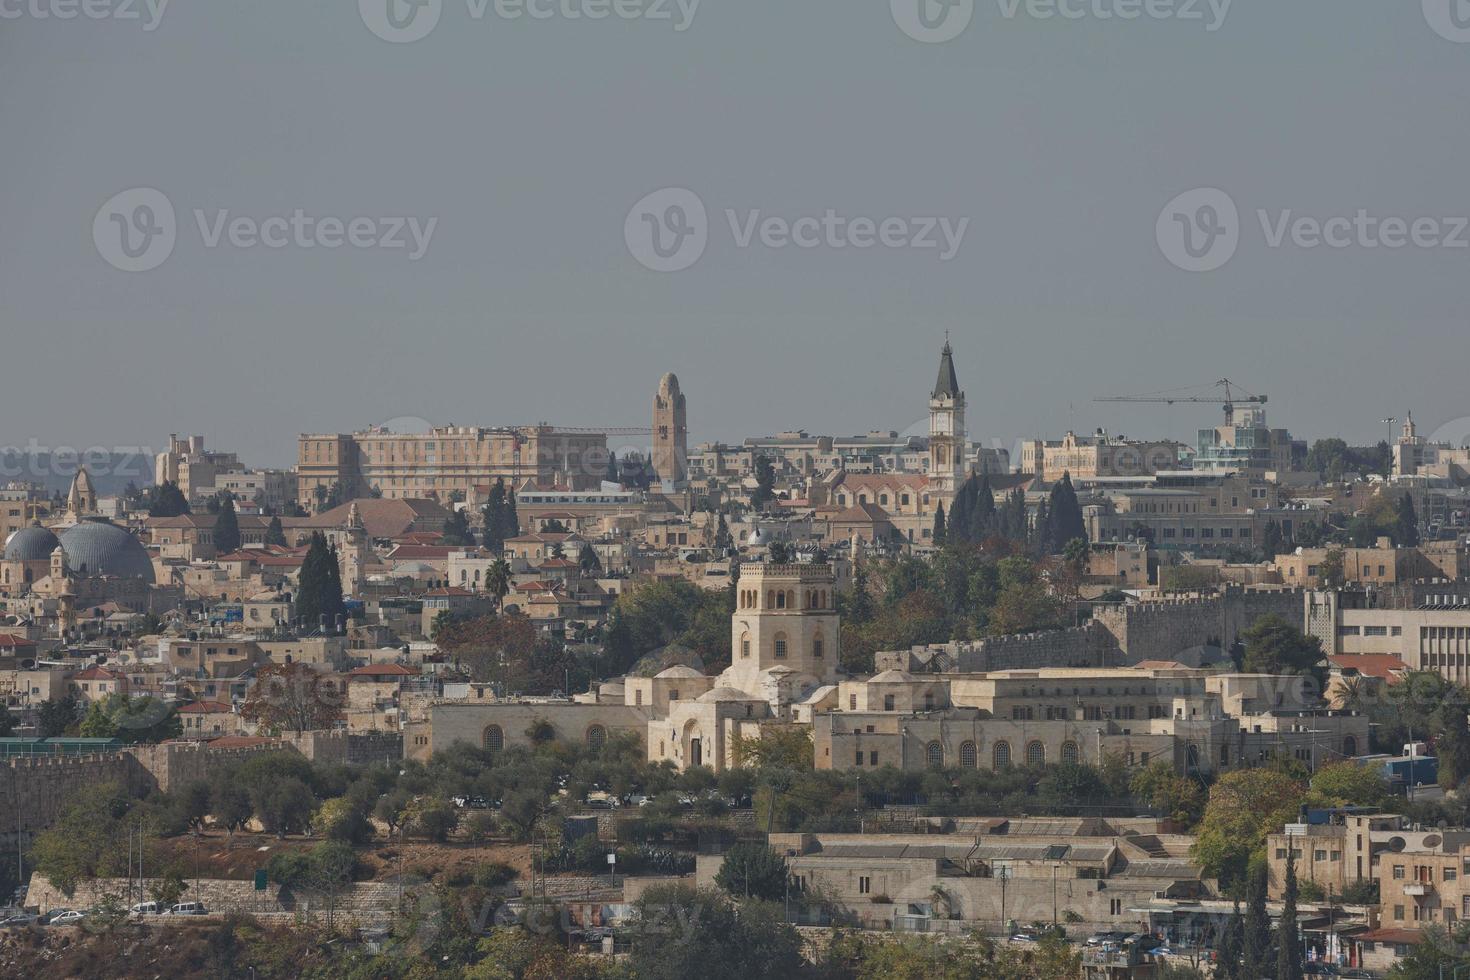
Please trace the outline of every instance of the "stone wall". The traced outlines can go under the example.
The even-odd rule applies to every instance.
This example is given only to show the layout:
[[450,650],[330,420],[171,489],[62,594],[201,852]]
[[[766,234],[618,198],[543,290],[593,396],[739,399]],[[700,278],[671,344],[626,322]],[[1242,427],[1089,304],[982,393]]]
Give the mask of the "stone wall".
[[232,748],[211,748],[208,743],[188,742],[170,742],[156,745],[132,746],[125,749],[123,754],[131,758],[147,774],[152,785],[165,793],[197,779],[207,779],[216,774],[221,766],[242,761],[263,753],[294,751],[291,747],[282,743]]
[[1048,667],[1099,667],[1117,665],[1118,649],[1112,634],[1094,622],[1083,626],[1070,629],[919,646],[899,651],[881,651],[875,654],[875,671],[896,669],[914,673],[977,672]]
[[[394,882],[356,882],[329,900],[325,896],[283,888],[275,883],[269,883],[266,890],[257,892],[250,880],[205,879],[198,881],[188,878],[179,902],[203,902],[209,913],[288,914],[325,915],[330,905],[333,915],[354,916],[375,919],[390,915],[397,909],[398,889]],[[95,879],[80,882],[70,897],[40,874],[32,874],[24,905],[43,913],[60,908],[86,910],[109,898],[125,905],[152,900],[151,889],[159,880]],[[405,904],[425,886],[405,884]]]
[[1169,660],[1182,651],[1199,646],[1211,645],[1227,649],[1260,618],[1267,615],[1278,615],[1300,629],[1306,626],[1306,593],[1301,590],[1228,587],[1216,595],[1096,607],[1093,619],[1113,637],[1124,663],[1130,664],[1145,660]]
[[120,754],[8,759],[0,767],[0,832],[12,846],[18,830],[25,838],[50,825],[56,818],[64,801],[81,789],[114,781],[133,791],[146,789],[147,778],[133,763],[129,756]]
[[398,762],[403,758],[404,746],[403,735],[399,733],[379,732],[356,733],[339,730],[286,733],[281,739],[313,762],[354,766],[364,766],[386,762]]

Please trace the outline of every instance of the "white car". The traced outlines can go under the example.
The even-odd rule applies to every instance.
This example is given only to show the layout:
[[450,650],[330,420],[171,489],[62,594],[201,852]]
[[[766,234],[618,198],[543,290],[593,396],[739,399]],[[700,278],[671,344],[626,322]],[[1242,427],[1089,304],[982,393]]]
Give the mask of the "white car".
[[157,902],[150,901],[135,904],[129,909],[131,916],[143,916],[160,914],[162,910]]
[[86,917],[84,912],[73,910],[66,910],[52,917],[49,921],[49,925],[74,925],[79,923]]
[[208,913],[203,903],[195,902],[187,902],[174,905],[161,914],[170,916],[193,915],[207,915]]

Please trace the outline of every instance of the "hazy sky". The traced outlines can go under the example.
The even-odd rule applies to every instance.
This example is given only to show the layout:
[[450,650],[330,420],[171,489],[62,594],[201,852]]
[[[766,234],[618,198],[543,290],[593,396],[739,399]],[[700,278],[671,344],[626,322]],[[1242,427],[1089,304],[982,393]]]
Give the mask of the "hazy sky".
[[[674,0],[639,18],[512,18],[474,0],[443,0],[435,29],[412,44],[381,40],[387,0],[169,4],[151,32],[146,0],[87,0],[141,19],[43,19],[68,0],[0,0],[0,362],[5,366],[0,444],[160,446],[169,431],[195,432],[261,466],[291,463],[298,431],[341,431],[404,416],[464,424],[645,425],[660,373],[679,373],[696,441],[794,429],[843,433],[920,424],[946,329],[951,332],[973,436],[1002,441],[1104,425],[1132,436],[1186,436],[1217,418],[1214,408],[1095,405],[1092,397],[1207,383],[1225,375],[1271,398],[1270,421],[1304,437],[1381,438],[1384,417],[1412,410],[1428,432],[1470,413],[1465,383],[1470,252],[1467,113],[1470,33],[1421,0],[1236,0],[1222,22],[1203,0],[1180,16],[1098,17],[1145,7],[1141,0],[1070,0],[1071,18],[1013,0],[976,0],[968,28],[945,43],[920,43],[898,27],[918,0],[724,0],[701,0],[690,23]],[[374,243],[400,218],[437,219],[421,258],[409,248],[281,246],[207,243],[221,219],[289,217],[298,209],[315,220],[370,218]],[[684,271],[650,272],[626,242],[645,220],[634,203],[665,187],[692,190],[707,210],[705,252]],[[121,272],[100,253],[115,219],[99,210],[119,191],[156,188],[177,213],[173,252],[151,271]],[[1171,198],[1196,188],[1220,188],[1238,208],[1234,257],[1212,272],[1182,272],[1157,240],[1177,220],[1206,222],[1196,197],[1160,218]],[[1313,246],[1310,227],[1270,241],[1286,218],[1444,219],[1399,249],[1354,231],[1344,247]],[[855,247],[863,223],[896,218],[890,240],[906,242],[932,218],[969,222],[952,258],[940,248]],[[832,211],[850,237],[782,248],[779,228],[741,242],[755,211],[792,222]],[[124,196],[118,220],[156,227]],[[572,12],[597,11],[599,0],[556,0]],[[647,220],[675,220],[656,196]],[[617,0],[642,13],[656,0]]]

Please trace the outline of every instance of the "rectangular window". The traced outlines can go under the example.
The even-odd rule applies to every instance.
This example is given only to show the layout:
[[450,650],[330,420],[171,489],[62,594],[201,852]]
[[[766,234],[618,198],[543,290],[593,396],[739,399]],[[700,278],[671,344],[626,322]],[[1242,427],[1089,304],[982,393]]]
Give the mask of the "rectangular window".
[[1402,865],[1392,865],[1392,879],[1397,880],[1403,880],[1405,877],[1405,867]]
[[849,699],[849,710],[853,711],[857,710],[857,694],[850,694]]
[[870,751],[869,755],[870,759],[869,761],[871,766],[878,766],[878,751]]
[[774,655],[776,659],[782,659],[786,658],[787,652],[787,642],[783,639],[777,639],[775,642],[775,653]]
[[857,750],[855,753],[855,765],[859,767],[863,765],[863,754],[861,750]]
[[871,890],[871,878],[866,876],[859,876],[859,894],[869,894]]

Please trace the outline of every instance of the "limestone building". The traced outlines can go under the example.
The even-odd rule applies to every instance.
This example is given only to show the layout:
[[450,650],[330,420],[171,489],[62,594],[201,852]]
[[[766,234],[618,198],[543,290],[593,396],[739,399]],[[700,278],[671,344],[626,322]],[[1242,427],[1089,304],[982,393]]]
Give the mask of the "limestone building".
[[949,500],[968,474],[965,421],[966,398],[958,383],[950,344],[947,339],[942,350],[938,378],[930,399],[929,477],[931,486],[940,495]]
[[677,378],[673,373],[666,373],[661,380],[653,401],[653,427],[652,466],[657,477],[671,488],[681,486],[686,482],[688,457],[686,403]]

